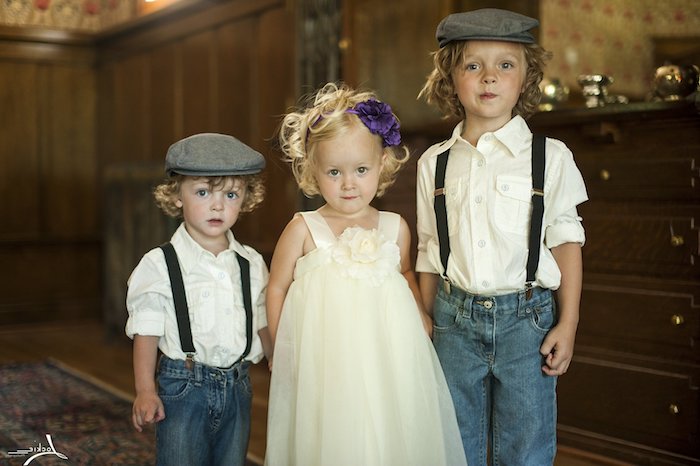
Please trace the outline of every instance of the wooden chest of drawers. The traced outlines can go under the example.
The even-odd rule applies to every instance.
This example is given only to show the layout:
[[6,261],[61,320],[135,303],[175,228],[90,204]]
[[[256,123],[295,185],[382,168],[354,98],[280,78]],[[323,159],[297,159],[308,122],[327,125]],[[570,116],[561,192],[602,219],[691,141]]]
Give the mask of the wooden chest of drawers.
[[584,253],[584,285],[575,357],[568,373],[559,379],[559,442],[639,464],[700,464],[700,114],[694,105],[683,102],[610,106],[598,109],[563,110],[535,115],[530,122],[532,129],[565,142],[571,149],[587,184],[590,200],[579,208],[588,235]]

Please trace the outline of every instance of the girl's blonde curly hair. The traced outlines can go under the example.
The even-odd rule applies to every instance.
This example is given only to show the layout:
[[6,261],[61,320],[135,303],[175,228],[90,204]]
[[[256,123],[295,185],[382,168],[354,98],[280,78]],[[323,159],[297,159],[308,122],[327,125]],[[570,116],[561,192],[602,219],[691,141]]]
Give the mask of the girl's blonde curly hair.
[[[290,163],[292,171],[299,187],[308,198],[321,193],[315,176],[316,160],[315,154],[317,143],[331,139],[339,135],[358,124],[363,124],[357,115],[347,111],[353,109],[357,104],[371,100],[378,100],[374,92],[366,90],[355,90],[342,83],[328,83],[315,93],[303,99],[304,105],[296,111],[286,114],[281,123],[279,131],[279,142],[285,161]],[[376,196],[380,198],[394,181],[399,170],[408,161],[409,152],[405,145],[383,147],[384,162]],[[382,137],[374,134],[381,145]]]
[[[434,65],[434,69],[429,75],[423,88],[418,95],[419,98],[424,97],[428,103],[437,105],[446,118],[456,117],[463,121],[466,116],[462,105],[456,93],[452,77],[454,70],[461,66],[469,41],[454,41],[432,53]],[[541,98],[541,91],[539,85],[543,77],[543,70],[547,61],[551,58],[552,54],[537,44],[523,44],[527,67],[524,85],[524,90],[512,111],[512,116],[519,115],[526,119],[533,114],[536,110]]]
[[[223,176],[201,177],[188,177],[198,179],[201,178],[206,179],[211,190],[222,189],[228,182],[235,182],[238,178],[246,187],[246,194],[241,207],[241,213],[250,212],[254,210],[264,200],[265,192],[264,179],[261,174],[255,174],[251,175]],[[182,208],[176,206],[176,202],[179,198],[181,185],[187,175],[174,174],[154,189],[154,196],[156,204],[165,214],[173,218],[182,219],[183,215]]]

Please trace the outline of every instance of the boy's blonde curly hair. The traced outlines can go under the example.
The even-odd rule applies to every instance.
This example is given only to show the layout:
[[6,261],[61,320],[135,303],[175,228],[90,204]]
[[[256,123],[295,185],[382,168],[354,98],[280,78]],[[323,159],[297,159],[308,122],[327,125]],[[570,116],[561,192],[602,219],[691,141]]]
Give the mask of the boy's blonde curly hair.
[[199,177],[195,177],[184,175],[174,174],[154,189],[154,196],[156,204],[165,214],[173,218],[182,219],[183,215],[182,208],[176,206],[176,202],[179,198],[181,185],[184,179],[188,178],[201,179],[206,179],[210,189],[214,190],[223,188],[228,182],[235,182],[238,178],[246,187],[246,194],[241,207],[241,213],[251,212],[264,200],[265,192],[264,178],[260,173],[249,175],[225,176]]
[[[456,93],[452,77],[453,71],[462,65],[464,56],[470,41],[454,41],[432,53],[434,68],[429,75],[423,88],[418,95],[419,98],[425,98],[428,103],[437,105],[446,118],[456,117],[463,121],[466,116],[462,105]],[[543,70],[547,61],[551,58],[552,54],[537,44],[523,44],[527,66],[524,89],[512,112],[512,116],[519,115],[526,119],[533,114],[536,110],[541,98],[541,91],[539,85],[543,77]]]
[[[345,84],[328,83],[316,92],[304,99],[305,104],[299,109],[285,115],[279,130],[279,143],[284,155],[284,160],[291,164],[292,171],[299,187],[308,198],[321,193],[314,173],[316,166],[315,154],[317,143],[331,139],[357,124],[362,124],[357,115],[350,112],[357,104],[371,100],[378,100],[376,94],[372,91],[352,89]],[[376,196],[380,198],[394,181],[399,170],[408,161],[409,152],[405,145],[383,147],[384,161]],[[380,144],[383,137],[374,134]]]

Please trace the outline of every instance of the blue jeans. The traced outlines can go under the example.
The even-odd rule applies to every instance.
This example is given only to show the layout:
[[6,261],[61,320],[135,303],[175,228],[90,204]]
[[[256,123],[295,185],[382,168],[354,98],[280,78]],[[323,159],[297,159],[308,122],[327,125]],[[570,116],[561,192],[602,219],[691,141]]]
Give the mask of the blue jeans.
[[478,466],[488,464],[508,466],[543,466],[553,464],[556,448],[556,378],[544,375],[541,369],[544,360],[538,351],[545,336],[555,323],[556,315],[552,291],[533,288],[531,297],[528,301],[524,291],[501,296],[476,296],[452,286],[449,293],[441,287],[436,297],[434,308],[434,345],[442,365],[455,407],[462,440],[469,466]]
[[246,361],[225,369],[195,363],[191,369],[185,368],[185,361],[173,360],[163,356],[160,360],[157,379],[159,396],[164,405],[166,419],[156,424],[156,440],[157,466],[229,466],[244,465],[250,432],[252,393],[248,370],[250,363]]

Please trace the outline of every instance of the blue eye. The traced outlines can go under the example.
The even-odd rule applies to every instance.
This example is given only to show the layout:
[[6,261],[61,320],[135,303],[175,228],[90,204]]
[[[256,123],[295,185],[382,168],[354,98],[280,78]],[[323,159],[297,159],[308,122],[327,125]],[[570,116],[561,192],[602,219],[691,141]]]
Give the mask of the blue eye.
[[329,175],[334,177],[339,175],[340,173],[341,172],[337,169],[332,169],[328,171],[328,173]]
[[228,192],[226,196],[227,196],[227,199],[237,199],[239,198],[239,194],[236,192]]
[[469,64],[468,64],[464,67],[468,70],[471,71],[479,69],[479,65],[475,63],[471,63]]
[[196,195],[199,197],[204,197],[208,194],[208,190],[204,189],[199,189],[198,191],[197,189]]
[[358,173],[362,175],[363,174],[367,173],[370,170],[366,167],[359,167],[357,170]]
[[511,69],[515,66],[513,64],[509,62],[504,62],[506,63],[501,64],[501,68],[506,69]]

